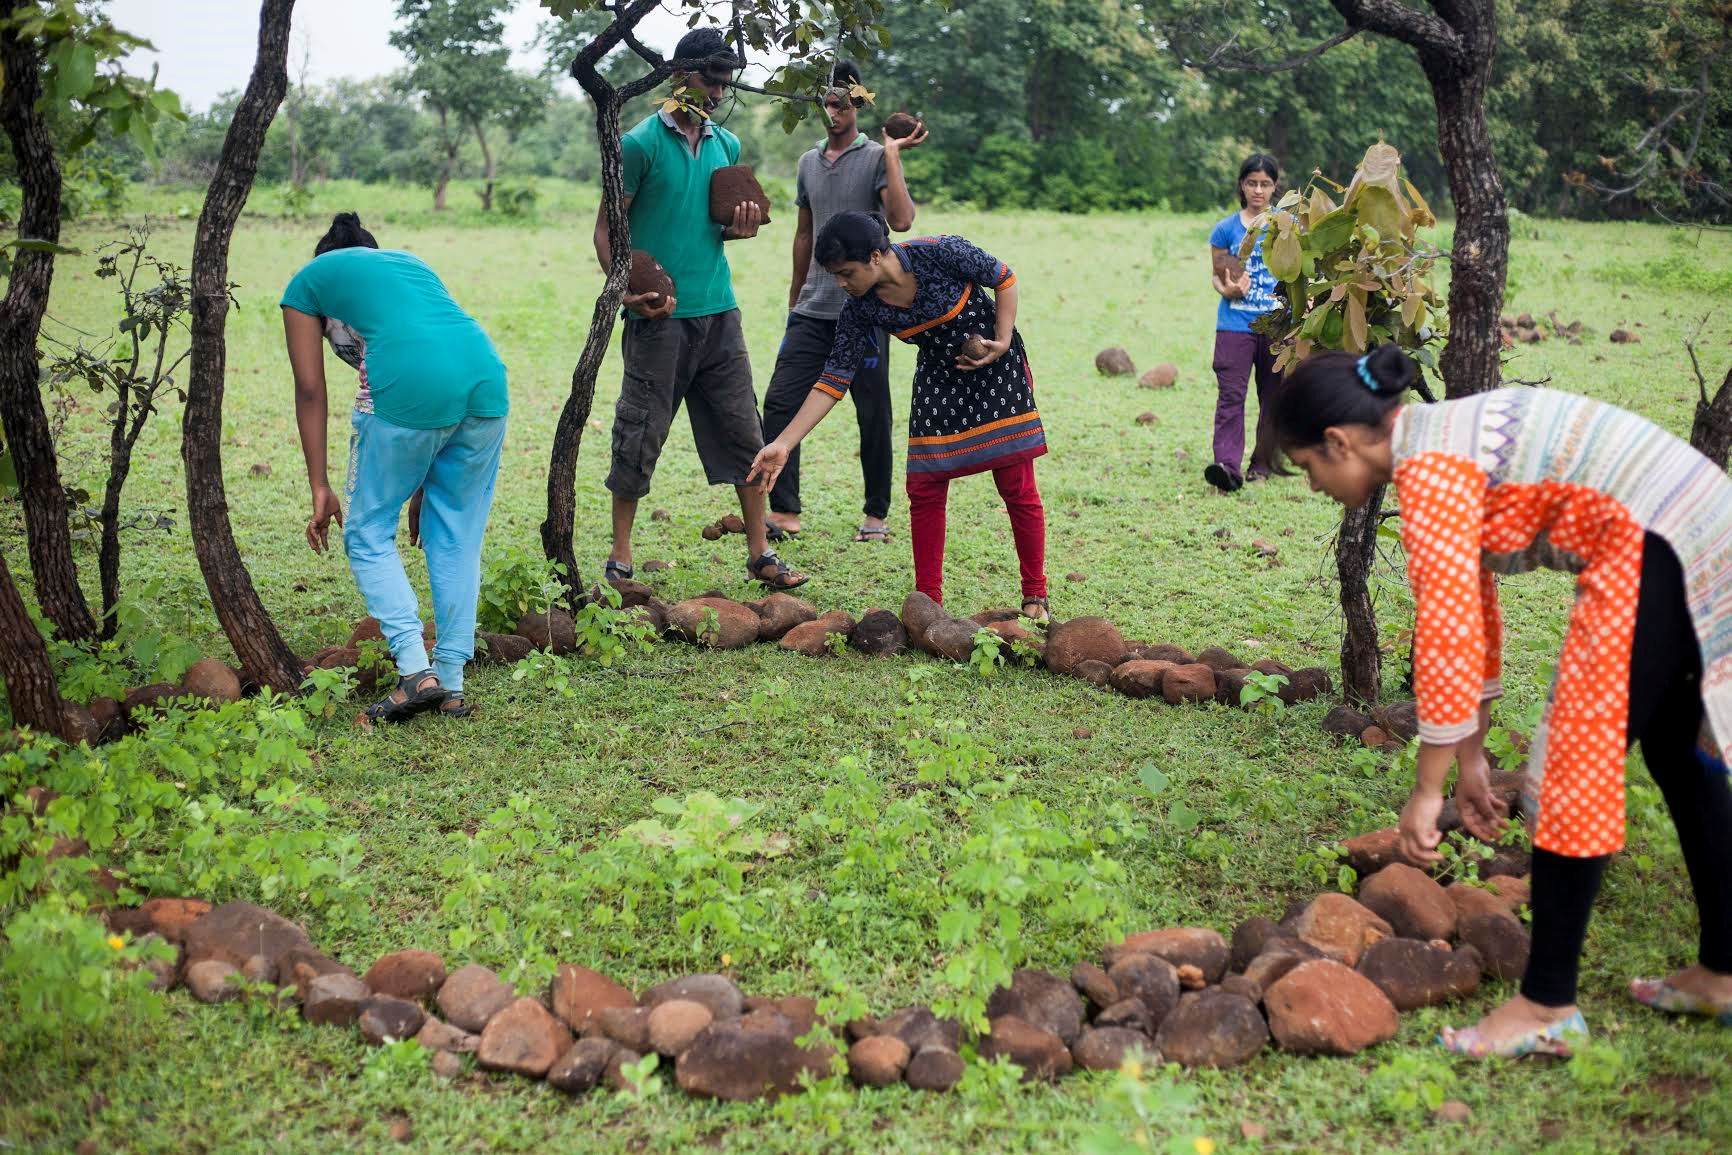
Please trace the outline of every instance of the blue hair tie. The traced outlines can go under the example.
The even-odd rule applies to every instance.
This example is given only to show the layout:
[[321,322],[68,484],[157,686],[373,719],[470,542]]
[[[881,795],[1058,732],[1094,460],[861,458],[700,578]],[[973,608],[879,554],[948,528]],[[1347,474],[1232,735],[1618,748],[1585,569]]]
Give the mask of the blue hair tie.
[[1369,354],[1359,357],[1356,363],[1356,371],[1359,377],[1369,390],[1375,393],[1380,391],[1380,384],[1368,368]]

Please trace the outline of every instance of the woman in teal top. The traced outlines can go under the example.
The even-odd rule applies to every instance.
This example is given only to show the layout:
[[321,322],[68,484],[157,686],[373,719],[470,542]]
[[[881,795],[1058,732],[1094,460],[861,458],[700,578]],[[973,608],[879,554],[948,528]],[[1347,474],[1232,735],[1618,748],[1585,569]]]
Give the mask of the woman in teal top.
[[[500,460],[508,404],[504,366],[483,329],[456,305],[430,266],[408,252],[382,250],[354,213],[341,213],[315,248],[315,258],[294,276],[281,298],[287,347],[296,386],[296,414],[314,507],[305,533],[315,553],[328,547],[328,522],[340,525],[349,562],[370,614],[377,619],[400,672],[396,689],[366,712],[372,720],[399,722],[432,708],[452,717],[472,713],[463,695],[463,668],[473,655],[481,547]],[[327,402],[322,341],[327,333],[360,374],[361,387],[354,407],[346,489],[348,519],[329,484],[326,465]],[[427,557],[437,636],[429,662],[419,611],[396,544],[399,515],[409,502],[412,543],[423,544]]]

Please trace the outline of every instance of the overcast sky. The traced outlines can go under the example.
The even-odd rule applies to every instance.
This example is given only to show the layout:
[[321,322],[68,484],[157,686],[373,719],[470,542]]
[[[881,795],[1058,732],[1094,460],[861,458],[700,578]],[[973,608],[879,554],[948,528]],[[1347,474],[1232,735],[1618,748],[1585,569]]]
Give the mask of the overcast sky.
[[[178,93],[188,111],[204,110],[223,92],[245,88],[256,54],[259,6],[256,0],[109,0],[107,8],[116,27],[151,41],[156,51],[136,53],[128,69],[146,75],[153,64],[160,67],[159,84]],[[403,66],[403,58],[387,41],[394,22],[395,0],[295,0],[290,56],[290,77],[295,80],[304,45],[308,45],[309,81],[316,83],[341,78],[363,79],[388,73]],[[525,51],[543,21],[550,19],[537,0],[519,0],[507,18],[507,41],[514,49],[514,65],[525,68],[539,68],[540,58]],[[685,18],[665,10],[653,14],[641,27],[640,36],[651,47],[667,55],[685,30]]]

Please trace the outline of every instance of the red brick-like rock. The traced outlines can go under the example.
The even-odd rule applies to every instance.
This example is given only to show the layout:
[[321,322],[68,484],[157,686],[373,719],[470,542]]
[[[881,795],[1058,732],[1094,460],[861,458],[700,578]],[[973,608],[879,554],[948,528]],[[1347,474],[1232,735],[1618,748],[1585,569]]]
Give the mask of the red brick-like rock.
[[1531,895],[1531,884],[1526,878],[1503,875],[1495,875],[1486,878],[1487,887],[1512,914],[1518,912],[1520,907],[1529,903]]
[[439,991],[435,1002],[447,1021],[465,1031],[480,1032],[490,1019],[516,1001],[515,991],[488,968],[471,963],[450,974]]
[[630,990],[605,975],[586,967],[566,963],[559,968],[550,984],[548,1001],[554,1014],[574,1031],[585,1031],[592,1016],[604,1008],[612,1007],[625,1008],[637,1006],[637,1000]]
[[896,1036],[873,1036],[855,1042],[848,1050],[847,1061],[850,1076],[858,1086],[885,1087],[900,1082],[912,1056],[909,1047]]
[[509,1071],[538,1078],[544,1076],[552,1066],[573,1044],[572,1033],[535,999],[519,998],[510,1005],[492,1016],[484,1026],[476,1053],[479,1064],[486,1069]]
[[1195,656],[1195,661],[1208,666],[1218,673],[1227,670],[1244,668],[1243,663],[1229,651],[1220,646],[1209,646]]
[[1341,738],[1357,738],[1373,723],[1368,715],[1347,704],[1343,703],[1332,707],[1323,720],[1322,727],[1325,732]]
[[729,225],[733,223],[737,206],[742,203],[756,203],[762,211],[761,224],[771,223],[771,203],[757,179],[751,165],[736,164],[717,168],[711,173],[708,196],[710,217],[716,224]]
[[[682,640],[718,649],[740,649],[752,644],[758,640],[761,623],[757,614],[746,605],[725,598],[701,597],[679,602],[668,610],[669,629]],[[712,610],[715,616],[713,627],[709,615]]]
[[1168,670],[1162,682],[1162,695],[1168,703],[1173,705],[1214,700],[1217,688],[1215,671],[1201,662],[1185,665],[1180,665]]
[[1291,971],[1266,991],[1264,999],[1270,1030],[1280,1047],[1295,1053],[1349,1055],[1394,1037],[1398,1029],[1398,1012],[1385,994],[1366,977],[1331,959],[1309,961]]
[[882,127],[883,133],[893,139],[903,139],[913,135],[920,128],[920,121],[915,117],[905,112],[898,111],[893,113],[884,120]]
[[402,950],[382,956],[363,976],[363,982],[376,994],[393,996],[403,999],[418,1000],[430,998],[440,990],[447,978],[444,962],[437,953],[420,950]]
[[1114,666],[1109,676],[1111,686],[1124,695],[1136,699],[1161,697],[1164,680],[1174,667],[1172,663],[1164,661],[1133,659]]
[[1356,964],[1364,950],[1374,942],[1392,935],[1393,931],[1388,922],[1350,897],[1336,892],[1326,892],[1316,898],[1296,921],[1294,929],[1298,938],[1322,951],[1325,955],[1350,967]]
[[1003,1055],[1022,1068],[1022,1082],[1049,1081],[1069,1072],[1073,1062],[1069,1050],[1058,1035],[1029,1023],[1015,1015],[1001,1015],[990,1020],[991,1033],[980,1041],[978,1049],[982,1058],[990,1061]]
[[651,253],[640,249],[634,249],[631,254],[631,267],[627,290],[632,294],[657,293],[665,297],[676,296],[675,286],[671,277]]
[[1218,983],[1226,970],[1230,959],[1230,948],[1220,934],[1211,928],[1186,927],[1157,930],[1130,935],[1120,943],[1110,945],[1104,955],[1109,967],[1124,958],[1137,954],[1150,954],[1164,959],[1175,967],[1193,965],[1200,969],[1207,984]]
[[219,704],[238,701],[241,696],[241,686],[239,677],[229,666],[217,659],[207,657],[199,660],[186,670],[179,685],[179,692]]
[[1341,844],[1345,863],[1353,869],[1362,881],[1393,863],[1399,862],[1411,866],[1415,865],[1400,850],[1400,831],[1391,826],[1344,840]]
[[1288,682],[1280,687],[1277,695],[1284,704],[1292,705],[1321,698],[1330,692],[1333,684],[1326,671],[1320,667],[1305,667],[1293,671],[1288,677]]
[[1454,938],[1458,917],[1454,904],[1445,889],[1422,870],[1400,863],[1393,863],[1363,882],[1358,892],[1361,904],[1386,920],[1398,936],[1425,940]]
[[1105,618],[1086,616],[1055,623],[1049,627],[1045,660],[1047,667],[1057,674],[1069,674],[1080,661],[1095,660],[1115,665],[1127,648],[1124,639],[1114,624]]

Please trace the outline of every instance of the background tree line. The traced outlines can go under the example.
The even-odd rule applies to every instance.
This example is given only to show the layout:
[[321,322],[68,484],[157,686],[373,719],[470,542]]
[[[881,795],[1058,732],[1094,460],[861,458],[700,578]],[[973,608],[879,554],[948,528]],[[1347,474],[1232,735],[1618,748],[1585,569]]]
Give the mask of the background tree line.
[[[890,47],[858,52],[878,105],[863,118],[870,128],[895,108],[926,117],[938,146],[909,154],[910,177],[923,196],[994,208],[1203,210],[1223,203],[1239,160],[1252,149],[1273,151],[1289,174],[1350,171],[1368,141],[1382,137],[1399,146],[1414,181],[1441,207],[1449,207],[1432,102],[1406,46],[1385,37],[1359,35],[1302,68],[1272,73],[1204,68],[1226,42],[1234,60],[1268,61],[1340,29],[1340,16],[1325,0],[1273,7],[1253,0],[1138,3],[1128,0],[953,0],[953,4],[896,5]],[[1499,42],[1487,108],[1498,162],[1513,206],[1529,213],[1603,218],[1664,217],[1714,222],[1732,218],[1732,10],[1723,0],[1499,0]],[[376,80],[292,84],[260,156],[260,180],[295,184],[326,179],[416,183],[437,191],[449,176],[488,179],[489,161],[508,185],[541,179],[593,181],[599,169],[589,102],[554,85],[592,31],[583,19],[549,23],[537,46],[546,63],[539,76],[509,70],[497,15],[511,0],[460,0],[453,6],[403,0],[398,40],[412,61],[409,70]],[[123,134],[105,133],[68,173],[67,214],[117,206],[126,178],[192,185],[209,179],[238,97],[237,93],[158,133],[154,158]],[[786,177],[817,135],[811,123],[784,134],[773,100],[743,93],[721,116],[745,141],[746,159],[771,177]],[[462,38],[428,23],[453,17],[470,29]],[[640,97],[624,110],[627,125],[654,107]]]

